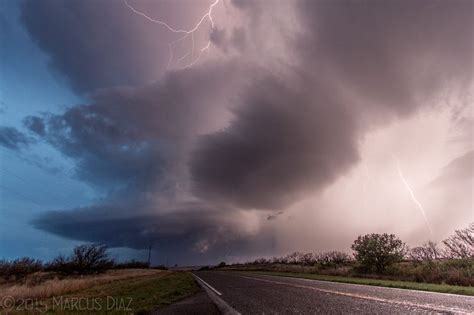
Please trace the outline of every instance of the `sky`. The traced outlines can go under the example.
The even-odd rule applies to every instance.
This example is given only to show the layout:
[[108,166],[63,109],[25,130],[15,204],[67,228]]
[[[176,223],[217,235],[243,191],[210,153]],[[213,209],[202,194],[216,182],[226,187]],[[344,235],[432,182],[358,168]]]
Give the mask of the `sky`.
[[0,258],[13,259],[24,255],[46,260],[70,252],[73,246],[87,242],[107,244],[116,259],[145,259],[149,245],[153,247],[153,264],[207,264],[221,261],[236,262],[297,251],[348,250],[359,234],[393,232],[412,247],[430,240],[440,242],[455,230],[474,222],[473,195],[474,162],[473,139],[473,1],[464,0],[379,1],[319,0],[281,1],[214,0],[208,1],[177,0],[70,0],[3,0],[0,4]]

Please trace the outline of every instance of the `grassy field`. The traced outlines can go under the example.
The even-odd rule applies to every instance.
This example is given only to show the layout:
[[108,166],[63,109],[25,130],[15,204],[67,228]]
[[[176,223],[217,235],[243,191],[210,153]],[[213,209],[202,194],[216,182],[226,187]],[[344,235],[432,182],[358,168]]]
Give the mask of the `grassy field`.
[[366,285],[387,287],[416,290],[436,292],[457,294],[474,296],[474,287],[469,287],[439,284],[432,284],[402,281],[385,280],[337,276],[302,273],[278,272],[266,271],[245,271],[245,273],[250,273],[266,275],[272,275],[290,277],[336,282],[358,284]]
[[[104,282],[88,280],[90,285],[84,288],[60,294],[53,294],[46,298],[15,298],[16,306],[5,305],[3,310],[10,314],[30,314],[34,312],[41,313],[68,314],[82,314],[86,313],[103,314],[138,314],[147,312],[173,303],[197,292],[198,288],[191,274],[184,272],[178,272],[147,270],[146,274],[131,276]],[[2,292],[3,299],[7,296]]]
[[45,299],[50,297],[57,296],[103,284],[110,283],[115,281],[154,275],[161,271],[150,269],[125,269],[123,270],[111,270],[97,275],[79,276],[63,276],[59,274],[51,272],[39,272],[29,275],[24,281],[18,282],[5,282],[0,285],[0,298],[9,297],[16,299]]

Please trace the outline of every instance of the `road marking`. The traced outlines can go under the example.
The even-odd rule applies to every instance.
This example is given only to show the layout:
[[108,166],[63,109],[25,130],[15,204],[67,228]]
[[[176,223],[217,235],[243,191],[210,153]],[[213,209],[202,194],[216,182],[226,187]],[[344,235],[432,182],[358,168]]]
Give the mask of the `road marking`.
[[431,294],[440,295],[445,295],[451,297],[472,298],[472,296],[462,295],[461,294],[449,293],[430,291],[426,291],[413,289],[409,289],[393,287],[387,287],[371,285],[346,282],[340,282],[328,280],[306,278],[290,277],[272,275],[268,274],[269,275],[261,274],[264,276],[269,276],[284,277],[288,279],[291,279],[311,282],[315,283],[320,282],[326,283],[330,283],[347,286],[356,286],[368,288],[372,288],[376,287],[377,289],[386,290],[384,289],[391,290],[396,290],[405,292],[410,291],[408,292],[413,292],[418,294],[422,294],[433,295]]
[[432,311],[439,311],[455,313],[462,314],[469,314],[470,312],[462,309],[445,307],[428,304],[419,304],[410,302],[406,302],[390,300],[382,298],[350,293],[336,291],[309,286],[283,282],[265,279],[249,277],[240,275],[235,275],[238,277],[258,281],[290,286],[318,291],[326,293],[346,296],[373,301],[392,304],[397,304],[403,306],[407,306],[428,309]]
[[218,291],[205,281],[196,275],[197,274],[191,273],[204,284],[215,293],[220,296],[223,296],[221,295],[223,294]]
[[197,274],[192,273],[193,276],[198,280],[198,284],[202,287],[209,297],[219,310],[221,314],[226,315],[241,315],[241,313],[240,313],[233,308],[220,297],[222,294],[210,285],[205,281],[196,275]]

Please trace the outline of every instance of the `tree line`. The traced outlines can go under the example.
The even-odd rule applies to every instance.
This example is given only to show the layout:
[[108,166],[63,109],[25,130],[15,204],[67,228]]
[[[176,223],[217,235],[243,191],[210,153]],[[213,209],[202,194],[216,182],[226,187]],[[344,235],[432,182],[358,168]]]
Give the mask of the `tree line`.
[[444,283],[464,285],[474,285],[474,222],[465,228],[457,230],[450,236],[439,244],[432,241],[427,242],[420,246],[409,248],[397,235],[385,233],[381,234],[373,233],[359,236],[352,244],[352,255],[341,251],[331,251],[320,253],[313,253],[295,252],[281,257],[259,258],[243,265],[249,268],[256,268],[260,270],[291,271],[305,271],[330,275],[351,276],[364,276],[388,278],[392,279],[434,283]]
[[21,280],[29,274],[40,271],[55,272],[65,275],[83,275],[100,273],[110,269],[143,268],[149,268],[148,263],[140,261],[133,260],[122,262],[117,262],[110,257],[107,246],[99,244],[83,244],[75,247],[70,255],[60,255],[48,262],[44,262],[33,258],[25,257],[13,260],[0,260],[0,278],[6,281],[13,280]]

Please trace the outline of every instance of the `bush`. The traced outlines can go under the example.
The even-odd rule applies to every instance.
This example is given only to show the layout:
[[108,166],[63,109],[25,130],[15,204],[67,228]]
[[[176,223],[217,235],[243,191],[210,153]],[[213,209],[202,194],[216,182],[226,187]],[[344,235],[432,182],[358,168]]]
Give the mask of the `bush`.
[[29,274],[43,270],[43,264],[41,261],[26,257],[25,257],[11,261],[4,260],[0,261],[0,277],[4,279],[4,280],[8,280],[12,279],[14,280],[18,280],[23,278]]
[[88,274],[99,273],[111,268],[114,266],[114,262],[108,257],[107,248],[105,245],[89,244],[81,245],[75,247],[71,256],[67,257],[61,255],[55,258],[48,266],[48,270],[61,272],[67,274]]
[[402,261],[406,250],[405,244],[393,234],[386,234],[388,233],[380,234],[373,233],[362,236],[359,236],[351,247],[354,251],[356,260],[360,263],[362,270],[366,272],[374,269],[379,273],[384,273],[387,267],[394,263]]
[[337,251],[330,251],[328,252],[322,253],[316,256],[316,259],[315,257],[317,263],[324,268],[332,267],[336,268],[341,265],[348,264],[351,260],[350,256],[346,253]]
[[269,260],[265,258],[259,258],[257,259],[250,264],[257,265],[265,265],[270,263],[270,260]]
[[131,269],[135,268],[136,269],[140,269],[149,268],[149,266],[147,262],[138,261],[134,260],[123,262],[114,264],[114,268],[119,269]]

